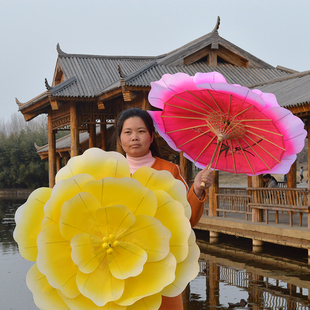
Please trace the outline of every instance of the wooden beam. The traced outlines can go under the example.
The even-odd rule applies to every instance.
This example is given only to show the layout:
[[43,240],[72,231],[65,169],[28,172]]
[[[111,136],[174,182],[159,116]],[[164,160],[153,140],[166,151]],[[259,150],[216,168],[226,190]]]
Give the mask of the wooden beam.
[[58,110],[60,106],[59,102],[56,100],[51,101],[53,100],[50,101],[50,102],[52,110]]
[[208,62],[207,60],[208,65],[213,67],[217,66],[217,56],[218,50],[214,49],[211,49],[208,57]]
[[237,54],[232,52],[232,51],[227,49],[222,46],[221,45],[218,51],[217,56],[221,58],[225,61],[229,63],[240,67],[244,67],[248,68],[249,64],[249,61],[243,57]]
[[103,102],[102,101],[98,101],[97,104],[98,109],[100,110],[105,109],[105,106]]
[[209,54],[210,50],[210,48],[212,47],[208,46],[204,48],[184,58],[183,61],[184,65],[188,65],[198,61],[204,57],[205,57]]

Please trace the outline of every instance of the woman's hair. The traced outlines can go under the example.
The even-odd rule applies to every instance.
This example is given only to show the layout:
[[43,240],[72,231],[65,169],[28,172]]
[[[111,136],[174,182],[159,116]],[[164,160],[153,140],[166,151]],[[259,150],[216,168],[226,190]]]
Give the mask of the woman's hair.
[[150,115],[147,111],[137,108],[130,108],[130,109],[122,111],[119,116],[118,118],[117,125],[117,135],[119,140],[120,138],[123,127],[124,122],[129,118],[134,117],[140,117],[144,123],[150,135],[154,137],[152,142],[150,146],[150,150],[153,156],[160,157],[159,149],[155,138],[155,129],[152,117]]

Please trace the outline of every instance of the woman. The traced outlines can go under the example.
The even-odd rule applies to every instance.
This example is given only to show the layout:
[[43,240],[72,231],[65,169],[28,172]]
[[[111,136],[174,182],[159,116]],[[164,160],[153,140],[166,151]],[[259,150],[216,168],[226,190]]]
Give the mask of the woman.
[[[145,166],[158,170],[165,170],[170,171],[175,178],[180,180],[188,187],[184,179],[181,174],[179,166],[160,158],[158,148],[155,139],[155,130],[152,118],[147,111],[135,108],[121,112],[117,125],[118,141],[126,154],[126,157],[129,164],[131,173],[133,173],[139,168]],[[205,189],[211,186],[213,179],[213,174],[211,170],[205,168],[198,173],[191,188],[189,189],[187,197],[192,209],[192,215],[190,221],[192,228],[198,223],[204,209],[204,203],[206,196]],[[160,310],[183,310],[182,296],[181,295],[171,298],[167,297],[163,297]],[[204,186],[201,185],[204,181]]]

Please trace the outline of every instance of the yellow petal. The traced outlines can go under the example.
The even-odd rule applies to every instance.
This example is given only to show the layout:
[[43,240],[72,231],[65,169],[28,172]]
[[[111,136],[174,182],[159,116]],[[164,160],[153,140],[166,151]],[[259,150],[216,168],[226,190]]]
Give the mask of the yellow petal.
[[102,237],[102,235],[96,221],[96,211],[102,206],[95,197],[88,193],[83,192],[78,194],[69,200],[64,203],[62,207],[61,216],[59,227],[62,235],[65,239],[70,240],[77,234],[82,233],[86,233],[100,237]]
[[92,310],[127,310],[127,308],[123,306],[118,305],[112,302],[110,302],[103,306],[98,306],[92,302],[92,301],[81,294],[77,297],[73,299],[67,298],[66,296],[59,292],[59,294],[66,304],[68,305],[69,309],[74,309],[79,310],[83,309]]
[[130,171],[128,163],[125,157],[121,154],[117,152],[106,152],[98,148],[90,148],[81,155],[72,157],[68,162],[66,166],[59,170],[56,176],[56,183],[63,179],[67,179],[75,175],[83,173],[87,173],[93,176],[97,181],[105,177],[121,178],[130,176]]
[[25,203],[16,210],[15,216],[16,226],[14,231],[13,236],[15,240],[18,244],[20,253],[24,258],[30,261],[35,261],[38,253],[37,246],[37,237],[41,229],[41,222],[44,217],[44,206],[50,197],[52,189],[48,188],[39,188],[32,192]]
[[167,171],[161,170],[163,171],[158,171],[154,169],[147,167],[142,167],[135,171],[132,177],[137,180],[143,185],[153,191],[158,190],[162,190],[166,192],[174,199],[181,202],[184,208],[184,211],[187,218],[190,219],[191,215],[191,208],[187,200],[187,193],[186,188],[182,181],[175,179],[171,173]]
[[133,304],[142,298],[156,294],[160,292],[163,288],[169,284],[174,281],[175,275],[176,261],[173,255],[169,253],[166,258],[161,261],[152,263],[146,263],[142,273],[136,277],[132,277],[125,280],[125,289],[123,294],[121,298],[114,302],[120,305],[128,306]]
[[87,173],[74,176],[69,179],[58,182],[53,188],[50,200],[47,202],[44,209],[45,217],[42,223],[42,228],[50,224],[59,222],[61,211],[62,206],[64,202],[70,199],[81,191],[81,189],[85,183],[95,179]]
[[36,305],[39,309],[53,310],[57,309],[58,310],[68,310],[68,306],[62,299],[59,295],[56,289],[51,286],[48,282],[46,278],[38,269],[35,263],[28,271],[26,279],[27,285],[31,292],[32,292],[34,301]]
[[170,248],[169,244],[171,233],[158,219],[144,215],[136,216],[136,222],[118,239],[121,241],[134,243],[146,251],[148,257],[147,260],[149,262],[153,262],[158,261],[164,259],[168,255]]
[[69,241],[65,240],[61,235],[57,224],[53,224],[44,228],[40,233],[38,237],[38,250],[37,265],[39,269],[47,278],[49,282],[53,287],[62,291],[67,297],[73,298],[79,295],[75,279],[76,277],[77,267],[73,262],[71,258],[71,247]]
[[189,221],[182,211],[183,210],[183,206],[180,202],[173,199],[170,195],[163,191],[155,191],[154,193],[156,194],[158,202],[158,207],[155,216],[161,223],[171,231],[170,247],[170,251],[175,257],[178,263],[182,261],[187,257],[188,253],[188,239],[190,235],[191,231],[191,226]]
[[78,266],[80,271],[84,273],[89,273],[94,271],[99,265],[103,259],[106,254],[106,250],[102,249],[102,238],[92,235],[82,233],[82,234],[75,235],[71,241],[72,253],[71,257],[74,263]]
[[109,302],[117,300],[123,294],[125,281],[117,279],[112,276],[108,267],[106,260],[104,260],[98,267],[95,271],[89,274],[85,274],[79,271],[77,275],[77,284],[80,291],[84,296],[90,299],[98,306],[103,306]]
[[161,304],[162,300],[161,294],[159,293],[141,299],[136,302],[132,305],[127,307],[127,309],[125,310],[158,310]]
[[136,215],[145,214],[153,217],[156,211],[157,204],[155,195],[148,189],[143,186],[137,181],[130,178],[115,179],[113,178],[105,178],[105,179],[98,181],[89,182],[83,187],[83,191],[91,193],[92,195],[96,197],[103,207],[107,206],[118,205],[125,205],[129,209]]
[[174,297],[180,294],[186,287],[188,283],[196,277],[199,271],[199,266],[198,261],[200,256],[200,252],[199,248],[196,243],[195,232],[192,230],[189,240],[189,252],[187,258],[183,261],[177,265],[175,273],[176,277],[174,281],[169,285],[163,289],[162,294],[164,296],[170,297]]
[[107,237],[111,234],[114,234],[116,238],[125,232],[134,224],[135,220],[135,216],[126,206],[122,205],[116,205],[98,209],[96,213],[96,219],[101,231],[102,235]]
[[129,277],[134,277],[141,273],[144,265],[147,259],[147,255],[145,251],[137,245],[130,243],[124,242],[120,242],[107,257],[111,273],[115,278],[120,279],[125,279]]

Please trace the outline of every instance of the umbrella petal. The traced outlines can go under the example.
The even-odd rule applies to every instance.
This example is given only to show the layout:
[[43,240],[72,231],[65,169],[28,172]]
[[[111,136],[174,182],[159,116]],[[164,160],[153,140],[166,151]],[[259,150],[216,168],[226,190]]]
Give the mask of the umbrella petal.
[[191,232],[191,228],[190,223],[182,211],[183,207],[181,203],[171,198],[172,197],[163,191],[155,191],[158,201],[158,208],[155,217],[165,226],[171,231],[170,248],[170,252],[174,255],[178,263],[182,261],[187,257],[188,253],[188,239]]
[[125,205],[134,215],[145,214],[151,216],[155,215],[157,202],[155,195],[147,188],[143,186],[135,180],[133,182],[132,178],[125,178],[127,177],[119,179],[111,178],[107,178],[97,181],[89,182],[83,187],[83,191],[87,192],[93,195],[100,203],[103,207],[117,205]]
[[95,271],[89,274],[85,274],[80,271],[77,272],[77,277],[76,279],[77,285],[81,293],[86,297],[90,299],[98,306],[103,306],[109,302],[114,301],[120,298],[123,293],[125,284],[124,280],[117,279],[113,277],[106,262],[105,263],[101,263]]
[[218,83],[223,82],[221,83],[226,83],[226,80],[223,75],[215,71],[214,72],[202,73],[199,72],[195,74],[195,75],[193,78],[194,83],[199,87],[201,87],[201,84],[209,84]]
[[102,231],[102,236],[108,238],[112,234],[111,238],[116,239],[130,228],[134,224],[135,220],[135,216],[127,207],[123,205],[118,205],[120,206],[114,205],[116,206],[112,206],[98,209],[96,215],[96,219],[100,227],[101,233]]
[[39,309],[53,310],[57,309],[58,310],[68,310],[68,306],[59,295],[57,290],[51,286],[44,275],[39,271],[35,263],[29,270],[26,277],[26,282],[28,287],[32,293],[34,301],[36,305]]
[[37,256],[38,251],[37,246],[37,237],[41,229],[41,222],[44,217],[44,206],[50,197],[52,189],[48,188],[39,188],[32,192],[25,203],[16,210],[15,217],[16,226],[13,233],[14,240],[18,243],[19,250],[21,255],[26,259],[30,261],[35,261]]
[[[125,280],[126,283],[124,292],[121,298],[115,302],[118,304],[125,306],[129,306],[133,304],[142,298],[155,294],[159,293],[163,288],[173,282],[175,278],[176,261],[173,255],[170,252],[166,258],[158,262],[146,263],[142,273],[136,277],[132,277]],[[151,282],[150,279],[154,279]]]
[[163,75],[161,79],[155,82],[151,82],[151,90],[148,97],[151,104],[156,107],[161,109],[164,107],[164,103],[170,99],[174,95],[180,92],[184,91],[188,89],[198,89],[192,78],[188,75],[184,73],[179,72],[179,73],[173,75],[167,74]]
[[187,218],[190,219],[191,215],[191,208],[187,200],[186,188],[183,182],[174,178],[172,174],[168,171],[158,171],[148,167],[142,167],[135,171],[135,172],[132,176],[132,178],[137,180],[143,185],[151,190],[151,191],[160,190],[166,191],[172,198],[182,203],[184,207],[184,211]]
[[68,298],[60,292],[59,293],[59,294],[64,301],[67,305],[67,306],[66,310],[70,310],[68,309],[75,310],[85,309],[90,310],[127,310],[127,308],[123,306],[118,305],[113,302],[108,303],[103,306],[99,306],[94,303],[91,299],[87,298],[81,294],[77,297],[73,299]]
[[176,277],[174,281],[169,285],[163,289],[162,294],[164,296],[170,297],[174,297],[182,293],[188,283],[196,277],[199,271],[199,267],[198,260],[200,255],[200,251],[198,245],[197,247],[195,235],[192,229],[189,240],[189,253],[186,259],[177,265],[176,270]]
[[142,272],[144,264],[147,260],[147,253],[140,247],[132,243],[128,242],[119,242],[118,245],[111,248],[113,251],[109,253],[107,257],[110,271],[113,276],[118,279],[125,279],[129,277],[134,277],[138,275]]
[[79,295],[79,292],[77,288],[75,278],[77,271],[77,266],[72,262],[71,255],[71,249],[70,242],[64,239],[61,235],[57,224],[51,224],[43,229],[38,236],[38,250],[37,264],[38,268],[47,278],[50,284],[55,288],[61,290],[67,297],[73,298]]
[[51,195],[51,197],[45,205],[44,210],[45,216],[42,222],[42,228],[50,224],[54,223],[59,222],[61,211],[62,206],[65,201],[70,199],[74,196],[80,192],[84,184],[95,179],[90,175],[85,173],[83,174],[73,176],[68,179],[59,181],[53,188]]
[[296,161],[297,157],[296,153],[292,155],[284,155],[282,158],[280,163],[276,165],[270,170],[265,170],[261,171],[262,174],[266,173],[281,174],[287,174],[290,170],[291,165]]
[[102,232],[101,234],[100,228],[96,221],[96,212],[101,206],[97,199],[92,195],[86,192],[82,192],[68,200],[63,204],[60,221],[59,227],[62,235],[65,239],[70,240],[77,234],[82,233],[86,233],[100,237],[102,237]]
[[105,177],[116,177],[114,178],[129,177],[130,175],[130,169],[127,161],[125,157],[121,154],[117,152],[106,152],[98,148],[94,147],[86,150],[82,155],[71,157],[67,164],[67,165],[60,169],[56,175],[56,183],[63,179],[67,179],[75,175],[83,173],[87,173],[93,176],[97,180],[101,179]]
[[106,250],[103,249],[102,246],[103,243],[102,238],[84,233],[76,235],[71,239],[72,254],[71,256],[74,263],[78,266],[80,271],[84,273],[89,273],[94,271],[99,265],[104,258],[106,254]]
[[[147,254],[147,261],[152,262],[161,260],[165,258],[169,252],[170,248],[169,243],[171,236],[171,232],[157,219],[157,215],[155,215],[156,218],[148,217],[150,216],[141,215],[136,217],[136,222],[128,229],[124,235],[120,236],[120,241],[125,242],[131,242],[142,248]],[[180,213],[182,214],[183,209],[183,205],[180,204]],[[146,239],[145,236],[149,236]]]
[[261,91],[257,89],[253,89],[252,91],[258,95],[262,97],[266,104],[265,108],[274,107],[278,107],[279,105],[278,103],[275,95],[271,93],[264,93]]
[[162,121],[161,114],[162,116],[162,111],[148,111],[148,112],[154,120],[154,124],[159,134],[162,138],[164,138],[167,143],[173,150],[178,151],[180,151],[179,150],[172,139],[171,140],[170,136],[165,133],[165,129]]

